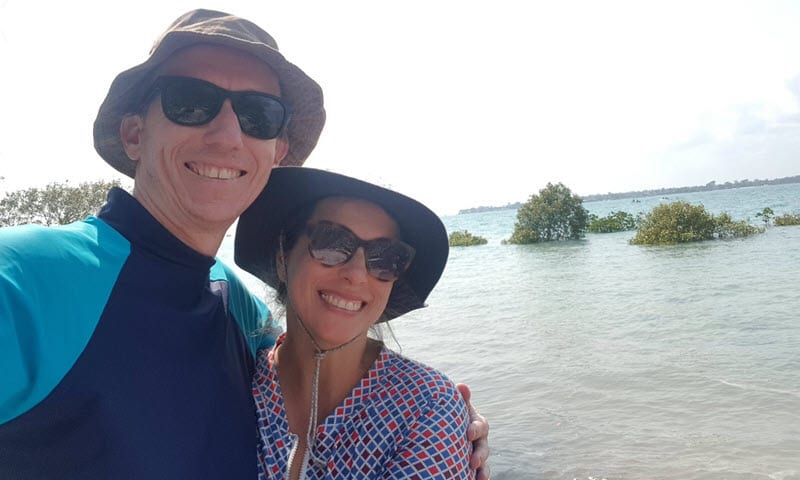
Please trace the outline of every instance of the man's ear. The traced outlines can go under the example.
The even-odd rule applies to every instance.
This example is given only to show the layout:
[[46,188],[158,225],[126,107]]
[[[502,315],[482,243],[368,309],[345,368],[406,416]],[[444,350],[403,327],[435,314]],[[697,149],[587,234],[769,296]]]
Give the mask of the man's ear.
[[289,145],[288,139],[286,135],[281,135],[276,141],[274,161],[273,166],[277,167],[281,165],[281,163],[288,153]]
[[141,115],[127,115],[121,120],[119,133],[122,145],[128,157],[133,161],[137,161],[141,158],[142,144],[142,139],[144,128],[144,122]]

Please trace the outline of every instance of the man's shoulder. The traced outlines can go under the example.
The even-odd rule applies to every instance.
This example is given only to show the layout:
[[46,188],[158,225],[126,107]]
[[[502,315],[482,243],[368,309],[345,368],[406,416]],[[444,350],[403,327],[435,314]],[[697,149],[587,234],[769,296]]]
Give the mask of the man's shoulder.
[[[60,318],[63,309],[87,302],[94,304],[100,298],[106,298],[130,252],[130,245],[127,240],[106,224],[97,219],[91,219],[57,227],[45,227],[37,225],[0,228],[0,310],[9,309],[20,319],[23,315],[23,311],[38,318],[54,315]],[[25,308],[21,308],[20,299],[29,299]],[[32,302],[34,298],[48,299],[48,302]],[[79,290],[82,294],[76,295],[75,290]],[[73,288],[64,288],[70,284]]]
[[26,412],[48,395],[63,378],[85,347],[93,333],[130,251],[127,241],[107,225],[95,218],[55,228],[32,225],[0,228],[0,329],[12,334],[0,336],[0,365],[9,366],[4,371],[4,380],[0,386],[0,424]]
[[129,243],[119,233],[102,221],[94,217],[90,217],[84,220],[61,226],[24,225],[0,228],[0,259],[21,261],[30,260],[79,260],[89,254],[94,255],[101,249],[114,254],[127,254],[129,250]]
[[275,340],[282,332],[282,328],[272,316],[267,306],[263,300],[251,292],[234,270],[217,257],[215,263],[211,268],[210,281],[214,284],[224,283],[224,288],[216,288],[223,297],[223,301],[229,314],[235,319],[247,339],[253,354],[260,348],[268,348],[274,345]]
[[38,225],[28,225],[0,228],[0,290],[7,296],[13,296],[15,291],[22,295],[28,295],[34,292],[42,298],[54,298],[69,299],[62,295],[52,296],[59,292],[65,291],[64,286],[80,281],[84,291],[91,291],[91,286],[111,284],[130,254],[130,243],[115,230],[97,218],[91,217],[85,220],[66,225],[50,227]]
[[209,278],[212,283],[217,282],[222,282],[226,284],[226,288],[229,296],[241,301],[249,303],[253,302],[261,308],[262,301],[254,295],[250,291],[235,270],[217,257],[210,270],[210,274]]
[[47,244],[69,242],[75,239],[72,229],[65,226],[48,227],[36,224],[20,225],[0,228],[0,253],[8,254],[17,253],[40,253],[42,244]]
[[214,263],[211,268],[210,275],[211,281],[217,281],[219,280],[240,284],[241,280],[233,269],[226,263],[217,256]]

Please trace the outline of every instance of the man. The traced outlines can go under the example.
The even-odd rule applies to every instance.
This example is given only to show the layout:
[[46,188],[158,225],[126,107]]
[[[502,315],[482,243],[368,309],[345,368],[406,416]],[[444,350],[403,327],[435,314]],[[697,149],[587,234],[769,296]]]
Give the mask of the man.
[[[279,53],[272,37],[251,22],[219,12],[197,10],[180,17],[156,43],[147,61],[120,74],[114,81],[95,121],[95,148],[116,169],[134,178],[134,196],[115,188],[98,216],[59,228],[25,227],[0,229],[0,363],[4,379],[0,384],[0,478],[255,478],[255,420],[250,390],[254,349],[272,344],[275,329],[263,304],[249,294],[229,268],[213,259],[229,227],[263,189],[274,165],[301,165],[315,146],[325,120],[321,88]],[[485,440],[487,424],[479,415],[472,427],[483,439],[477,445],[474,461],[481,462],[489,452]]]

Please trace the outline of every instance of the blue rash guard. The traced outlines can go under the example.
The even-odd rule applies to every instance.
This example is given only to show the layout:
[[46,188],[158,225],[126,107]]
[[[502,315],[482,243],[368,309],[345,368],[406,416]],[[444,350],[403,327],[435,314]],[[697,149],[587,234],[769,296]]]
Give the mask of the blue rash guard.
[[267,329],[260,329],[269,315],[264,304],[250,295],[228,267],[189,248],[166,230],[137,201],[123,190],[113,189],[100,215],[66,226],[50,228],[35,226],[0,228],[0,479],[50,478],[181,479],[196,478],[255,479],[257,434],[255,411],[250,389],[256,348],[271,346],[277,326],[270,321]]

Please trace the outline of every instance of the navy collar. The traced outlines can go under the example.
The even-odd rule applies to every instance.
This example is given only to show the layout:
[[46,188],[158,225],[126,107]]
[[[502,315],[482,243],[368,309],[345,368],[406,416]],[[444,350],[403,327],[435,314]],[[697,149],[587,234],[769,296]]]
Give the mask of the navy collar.
[[111,226],[131,242],[133,248],[140,248],[153,255],[161,257],[170,262],[177,263],[189,268],[202,270],[207,275],[215,260],[191,248],[176,237],[161,224],[131,195],[121,188],[114,187],[109,191],[107,202],[97,216]]

